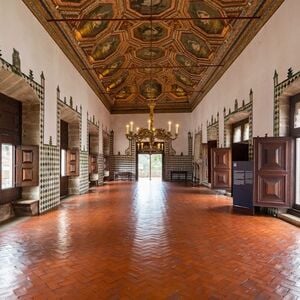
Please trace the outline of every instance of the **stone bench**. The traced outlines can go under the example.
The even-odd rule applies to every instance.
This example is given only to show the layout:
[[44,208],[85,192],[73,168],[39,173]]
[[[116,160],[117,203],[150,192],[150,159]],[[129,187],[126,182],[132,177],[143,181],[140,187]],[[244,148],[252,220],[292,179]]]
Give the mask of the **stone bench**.
[[38,215],[39,211],[39,200],[19,200],[21,201],[14,202],[13,207],[14,207],[14,211],[17,217],[18,216],[33,216]]

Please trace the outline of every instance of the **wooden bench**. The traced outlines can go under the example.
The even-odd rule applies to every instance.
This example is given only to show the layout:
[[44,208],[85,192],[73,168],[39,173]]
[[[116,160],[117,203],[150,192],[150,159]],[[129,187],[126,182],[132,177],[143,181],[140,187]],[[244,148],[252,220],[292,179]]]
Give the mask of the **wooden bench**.
[[133,179],[133,174],[130,172],[115,172],[114,175],[114,180],[127,180],[132,181]]
[[13,203],[14,211],[17,216],[33,216],[38,215],[39,211],[39,200],[20,200],[18,201]]

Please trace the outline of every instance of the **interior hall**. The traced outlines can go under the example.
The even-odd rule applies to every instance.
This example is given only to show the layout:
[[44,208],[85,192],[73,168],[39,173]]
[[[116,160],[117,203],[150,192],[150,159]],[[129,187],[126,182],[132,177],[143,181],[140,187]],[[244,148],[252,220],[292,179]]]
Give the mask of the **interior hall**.
[[300,299],[300,33],[300,0],[0,0],[0,299],[164,299],[168,300],[203,299]]

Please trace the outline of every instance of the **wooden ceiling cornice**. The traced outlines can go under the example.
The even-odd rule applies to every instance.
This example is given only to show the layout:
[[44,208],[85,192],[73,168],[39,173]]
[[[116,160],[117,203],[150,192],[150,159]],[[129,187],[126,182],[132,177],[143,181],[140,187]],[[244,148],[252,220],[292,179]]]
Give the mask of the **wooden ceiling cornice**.
[[147,99],[153,97],[157,98],[156,112],[191,112],[219,79],[267,21],[285,0],[198,0],[53,0],[22,0],[45,28],[111,113],[135,113],[148,112]]

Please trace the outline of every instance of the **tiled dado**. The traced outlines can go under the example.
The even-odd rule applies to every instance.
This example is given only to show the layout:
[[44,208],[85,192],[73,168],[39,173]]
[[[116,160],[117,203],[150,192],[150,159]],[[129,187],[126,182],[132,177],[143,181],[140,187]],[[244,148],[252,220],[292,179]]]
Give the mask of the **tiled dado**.
[[104,177],[104,156],[103,154],[99,154],[98,157],[98,179],[99,177],[98,181],[98,185],[102,185],[104,181],[103,179]]
[[40,203],[39,208],[41,213],[45,212],[59,205],[60,203],[60,152],[58,146],[46,145],[42,145],[40,153],[40,166],[41,164],[40,173]]
[[80,151],[80,189],[79,193],[82,194],[88,192],[89,188],[89,156],[87,151]]

